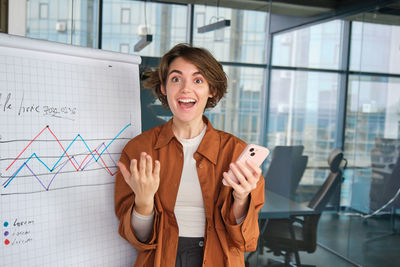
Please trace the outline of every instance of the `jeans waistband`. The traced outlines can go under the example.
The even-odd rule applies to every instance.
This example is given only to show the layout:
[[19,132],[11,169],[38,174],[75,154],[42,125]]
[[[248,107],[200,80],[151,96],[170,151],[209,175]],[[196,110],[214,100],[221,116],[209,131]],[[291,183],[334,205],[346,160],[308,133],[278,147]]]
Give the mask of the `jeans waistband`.
[[202,248],[204,247],[204,238],[202,237],[179,237],[178,247],[178,251],[187,250],[189,249]]

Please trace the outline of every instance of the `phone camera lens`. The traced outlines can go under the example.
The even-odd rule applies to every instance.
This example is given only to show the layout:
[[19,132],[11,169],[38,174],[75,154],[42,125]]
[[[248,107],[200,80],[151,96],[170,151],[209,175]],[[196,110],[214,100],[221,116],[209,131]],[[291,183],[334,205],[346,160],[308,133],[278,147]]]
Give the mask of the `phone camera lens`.
[[250,148],[250,152],[253,152],[255,149],[254,148]]
[[254,156],[256,154],[253,152],[249,155]]

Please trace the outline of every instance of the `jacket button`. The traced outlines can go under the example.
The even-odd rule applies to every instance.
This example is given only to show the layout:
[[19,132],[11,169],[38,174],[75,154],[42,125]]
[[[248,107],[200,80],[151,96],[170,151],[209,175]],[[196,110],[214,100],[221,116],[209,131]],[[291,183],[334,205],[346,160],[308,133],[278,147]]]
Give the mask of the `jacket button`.
[[203,168],[203,164],[200,163],[199,166],[199,168]]

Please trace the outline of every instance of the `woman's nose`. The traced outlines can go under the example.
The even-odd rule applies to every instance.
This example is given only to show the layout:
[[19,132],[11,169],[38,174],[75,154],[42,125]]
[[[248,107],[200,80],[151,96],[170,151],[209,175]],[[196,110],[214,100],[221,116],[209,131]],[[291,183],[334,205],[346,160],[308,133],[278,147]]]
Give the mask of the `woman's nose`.
[[190,85],[187,81],[183,80],[185,81],[182,81],[182,84],[181,91],[185,92],[189,92],[191,90]]

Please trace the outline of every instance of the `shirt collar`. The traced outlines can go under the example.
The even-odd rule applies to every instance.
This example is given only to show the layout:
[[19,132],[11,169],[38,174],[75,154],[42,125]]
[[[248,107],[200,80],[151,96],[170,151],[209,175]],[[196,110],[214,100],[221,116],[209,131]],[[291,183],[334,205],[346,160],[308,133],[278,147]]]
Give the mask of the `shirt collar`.
[[220,145],[221,139],[220,141],[220,136],[217,131],[213,128],[207,117],[203,116],[203,120],[205,123],[207,128],[204,136],[197,150],[198,153],[205,157],[211,162],[215,165],[216,165],[218,156],[219,155]]
[[173,119],[171,118],[167,123],[162,126],[159,134],[158,137],[157,141],[155,145],[155,149],[158,149],[162,147],[167,145],[173,138],[175,138],[172,127],[172,123]]
[[[205,157],[214,164],[216,164],[219,152],[220,144],[220,137],[218,133],[212,126],[207,117],[203,115],[203,120],[207,126],[206,132],[197,150],[198,153]],[[167,145],[175,136],[172,127],[172,123],[173,119],[172,118],[164,125],[163,125],[160,131],[159,137],[155,145],[155,149],[158,149],[162,147]]]

